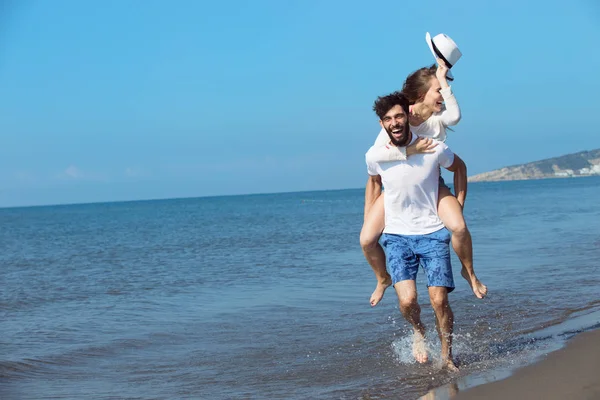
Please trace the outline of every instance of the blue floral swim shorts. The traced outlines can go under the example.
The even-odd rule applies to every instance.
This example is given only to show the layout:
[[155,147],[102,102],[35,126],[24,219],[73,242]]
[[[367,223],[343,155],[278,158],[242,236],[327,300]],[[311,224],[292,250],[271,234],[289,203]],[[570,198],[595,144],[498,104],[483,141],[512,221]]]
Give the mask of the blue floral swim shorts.
[[419,265],[422,266],[427,276],[427,286],[441,286],[447,288],[449,293],[455,289],[452,270],[449,246],[451,234],[445,227],[435,232],[424,235],[409,235],[383,234],[382,242],[386,255],[387,268],[392,278],[393,285],[404,280],[416,280]]

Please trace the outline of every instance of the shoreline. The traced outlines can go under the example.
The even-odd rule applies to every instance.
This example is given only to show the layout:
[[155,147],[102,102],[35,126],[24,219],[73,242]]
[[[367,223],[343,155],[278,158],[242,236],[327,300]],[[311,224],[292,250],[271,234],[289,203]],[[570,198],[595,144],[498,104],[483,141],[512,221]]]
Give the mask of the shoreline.
[[588,175],[581,175],[559,176],[549,176],[531,177],[525,178],[503,179],[479,179],[469,180],[474,177],[475,179],[476,175],[467,178],[467,183],[479,183],[502,182],[512,182],[533,181],[555,179],[563,179],[576,178],[599,177],[600,174],[590,174]]
[[528,399],[561,400],[565,399],[574,400],[585,400],[600,399],[600,327],[592,330],[579,333],[567,340],[565,344],[558,349],[550,352],[537,359],[532,363],[518,368],[510,372],[505,370],[493,372],[495,379],[485,381],[475,385],[468,383],[469,377],[460,378],[458,382],[454,382],[433,390],[421,398],[436,400],[475,400],[479,399],[494,400],[509,399],[513,400]]

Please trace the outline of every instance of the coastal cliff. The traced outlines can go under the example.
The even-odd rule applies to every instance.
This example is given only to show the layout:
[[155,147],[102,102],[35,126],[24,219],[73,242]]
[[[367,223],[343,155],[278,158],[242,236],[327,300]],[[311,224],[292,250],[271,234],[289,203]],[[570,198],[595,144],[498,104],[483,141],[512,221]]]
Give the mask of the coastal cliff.
[[575,153],[519,165],[509,166],[499,169],[475,175],[468,178],[468,182],[495,181],[521,180],[568,177],[578,177],[585,176],[600,175],[600,148],[595,150],[585,151]]

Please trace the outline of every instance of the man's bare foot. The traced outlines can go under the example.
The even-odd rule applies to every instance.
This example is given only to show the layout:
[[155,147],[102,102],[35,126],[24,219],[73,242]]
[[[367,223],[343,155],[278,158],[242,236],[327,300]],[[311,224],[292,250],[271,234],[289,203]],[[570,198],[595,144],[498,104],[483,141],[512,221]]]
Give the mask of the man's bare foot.
[[458,372],[459,370],[458,368],[452,359],[445,359],[447,360],[442,360],[442,369],[445,369],[451,372]]
[[413,336],[413,354],[417,362],[424,363],[428,361],[427,346],[426,348],[424,333],[415,330]]
[[370,303],[372,307],[376,306],[381,300],[383,297],[385,290],[392,284],[392,280],[389,276],[383,283],[379,282],[377,284],[376,288],[372,294],[370,299]]
[[476,276],[474,275],[471,277],[468,273],[465,268],[462,268],[461,273],[464,279],[468,282],[474,293],[477,298],[482,299],[487,295],[487,286],[480,282]]

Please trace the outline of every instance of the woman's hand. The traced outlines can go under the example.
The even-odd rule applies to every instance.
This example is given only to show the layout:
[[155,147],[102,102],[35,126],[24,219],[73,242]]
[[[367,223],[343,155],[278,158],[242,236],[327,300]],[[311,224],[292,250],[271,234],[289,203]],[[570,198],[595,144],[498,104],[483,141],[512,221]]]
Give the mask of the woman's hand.
[[406,152],[407,156],[422,153],[431,153],[435,152],[434,148],[437,146],[437,142],[433,142],[432,138],[418,137],[416,141],[410,145],[406,147]]
[[439,80],[446,79],[447,74],[449,69],[446,65],[444,61],[442,59],[436,58],[437,63],[438,67],[436,71],[436,76]]
[[449,86],[447,80],[447,74],[449,70],[444,61],[438,58],[436,60],[438,64],[438,67],[436,71],[436,77],[438,80],[440,84],[441,88],[445,88]]

